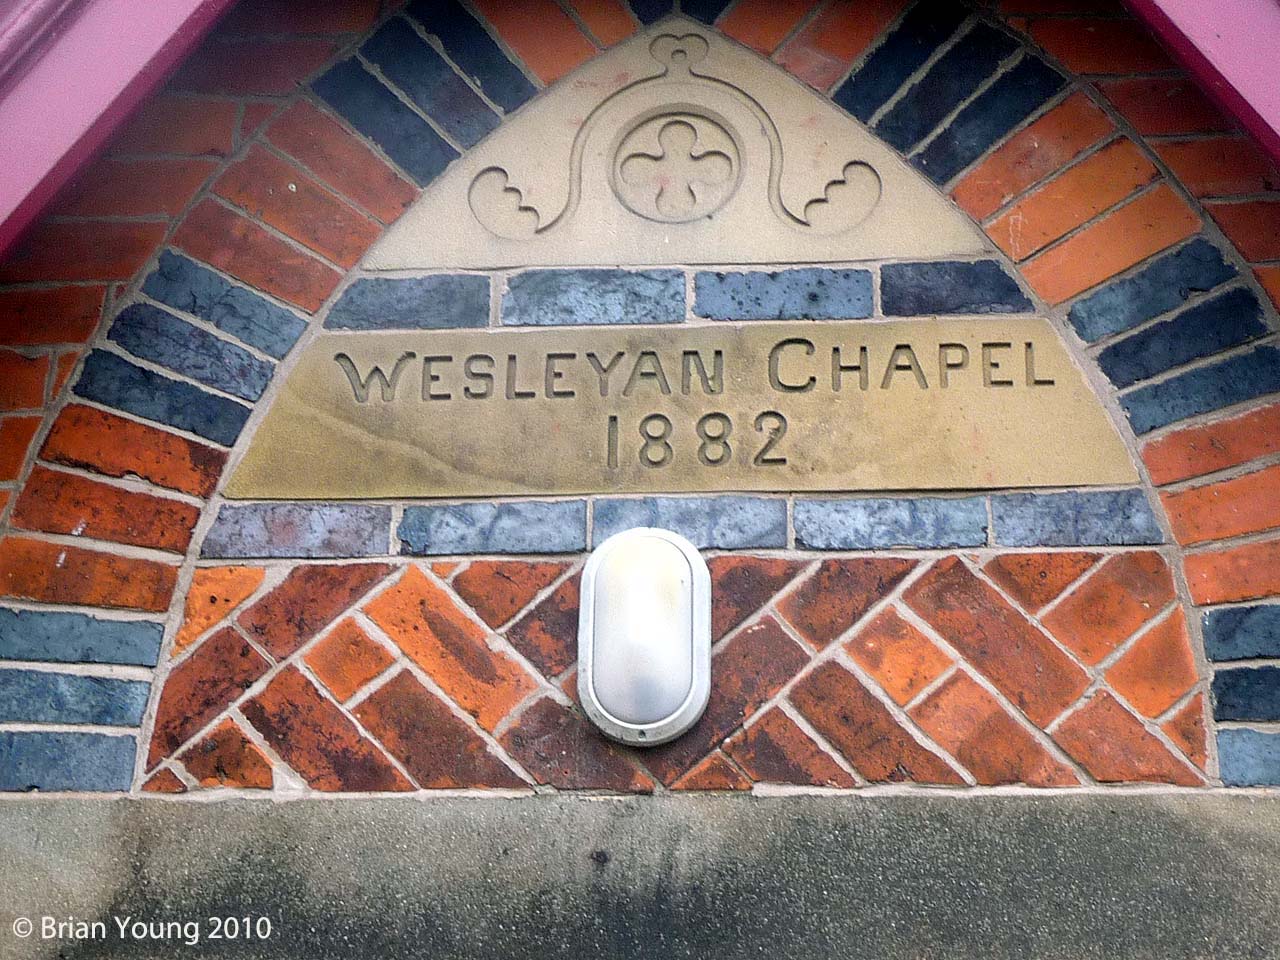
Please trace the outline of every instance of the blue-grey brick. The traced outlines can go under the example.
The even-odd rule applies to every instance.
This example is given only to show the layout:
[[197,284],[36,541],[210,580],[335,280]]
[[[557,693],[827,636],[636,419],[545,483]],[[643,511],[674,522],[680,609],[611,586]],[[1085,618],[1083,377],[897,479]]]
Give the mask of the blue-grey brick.
[[787,544],[786,500],[744,496],[721,496],[717,497],[652,497],[641,499],[602,499],[597,501],[594,509],[593,542],[598,545],[613,534],[639,527],[655,527],[667,529],[684,537],[699,548],[741,549],[746,548],[784,548]]
[[370,505],[310,503],[223,504],[203,544],[201,556],[211,558],[329,558],[383,556],[390,552],[391,507]]
[[136,726],[140,724],[151,686],[147,682],[65,674],[23,669],[0,669],[0,722],[76,724],[93,724],[115,726]]
[[455,0],[414,0],[406,11],[429,32],[438,38],[447,55],[470,77],[490,99],[507,111],[514,110],[534,96],[538,90],[507,56],[476,19]]
[[156,666],[163,635],[163,624],[140,621],[107,621],[76,613],[0,609],[0,659],[14,660]]
[[250,413],[250,409],[232,400],[207,393],[192,385],[173,380],[137,366],[111,353],[95,349],[87,358],[81,376],[73,390],[77,396],[142,417],[188,431],[225,446],[234,444]]
[[674,11],[674,0],[630,0],[629,6],[639,21],[646,25],[653,23]]
[[1243,667],[1217,670],[1213,676],[1211,689],[1215,721],[1240,721],[1275,722],[1280,721],[1280,667],[1267,665],[1256,667]]
[[684,273],[674,270],[625,271],[621,270],[565,269],[561,270],[533,270],[511,277],[502,304],[502,323],[509,325],[543,325],[677,323],[685,317]]
[[1242,607],[1230,607],[1213,610],[1204,614],[1202,621],[1206,656],[1212,661],[1226,661],[1256,658],[1280,658],[1280,604]]
[[135,303],[125,308],[114,320],[107,337],[136,356],[183,375],[204,384],[249,401],[255,401],[261,397],[274,372],[274,364],[254,356],[247,351],[204,331],[166,311],[145,303]]
[[1217,741],[1221,777],[1227,786],[1265,786],[1280,785],[1280,734],[1241,728],[1218,730]]
[[879,47],[870,54],[863,65],[839,87],[833,96],[834,102],[865,123],[907,80],[963,24],[968,12],[962,5],[941,0],[923,0],[912,7]]
[[0,732],[0,791],[78,791],[123,792],[131,787],[136,745],[134,737],[72,732]]
[[381,70],[382,74],[400,89],[450,136],[465,147],[471,147],[499,125],[500,118],[451,67],[438,52],[423,40],[404,19],[396,18],[389,21],[361,46],[361,53]]
[[719,16],[730,4],[731,0],[682,0],[681,7],[681,12],[705,24],[713,24]]
[[1200,359],[1259,338],[1268,333],[1261,306],[1252,290],[1240,288],[1219,295],[1162,322],[1107,347],[1097,356],[1101,369],[1117,387],[1125,387],[1196,359]]
[[695,278],[695,313],[701,316],[722,320],[842,319],[859,319],[869,317],[872,311],[872,281],[869,271],[814,268],[804,268],[772,272],[699,272]]
[[931,66],[922,78],[913,85],[875,125],[876,131],[886,142],[906,153],[921,141],[957,107],[977,90],[1017,48],[1016,42],[1006,34],[980,22],[966,33]]
[[1164,538],[1156,517],[1142,489],[1129,489],[1118,491],[1078,491],[1039,494],[1033,493],[1000,495],[992,498],[992,514],[995,544],[1010,546],[1142,545],[1162,543]]
[[325,320],[325,327],[330,329],[397,330],[486,327],[489,319],[490,282],[487,277],[472,275],[434,275],[407,279],[369,278],[358,280],[344,292]]
[[1207,291],[1237,276],[1237,270],[1226,263],[1220,251],[1205,239],[1198,238],[1174,252],[1160,257],[1132,276],[1113,282],[1072,306],[1068,318],[1083,340],[1090,342],[1130,329],[1173,309],[1196,293]]
[[933,314],[982,314],[1027,312],[1033,309],[1032,304],[997,261],[947,261],[935,262],[885,264],[881,270],[883,310],[887,316],[913,316]]
[[306,322],[295,314],[241,287],[235,286],[216,273],[170,250],[161,253],[156,269],[147,277],[142,291],[153,299],[196,316],[243,342],[277,358],[283,357],[306,329]]
[[1065,78],[1036,57],[1027,55],[974,99],[912,160],[934,183],[945,184],[984,154],[999,140],[1043,106],[1066,85]]
[[493,553],[532,554],[578,552],[586,547],[586,502],[581,500],[552,502],[542,501],[500,503],[494,502],[413,506],[406,508],[399,529],[400,553],[411,555],[455,555]]
[[988,523],[986,500],[981,497],[965,498],[880,498],[825,500],[803,498],[795,502],[794,518],[797,546],[818,550],[874,549],[896,547],[937,548],[986,545]]
[[355,59],[351,58],[337,63],[311,85],[315,92],[357,130],[373,141],[402,169],[421,186],[429,184],[459,154],[429,124],[401,101]]
[[1138,389],[1120,398],[1135,433],[1142,434],[1189,417],[1211,412],[1264,395],[1280,391],[1280,351],[1272,346],[1266,346],[1172,377],[1165,381]]

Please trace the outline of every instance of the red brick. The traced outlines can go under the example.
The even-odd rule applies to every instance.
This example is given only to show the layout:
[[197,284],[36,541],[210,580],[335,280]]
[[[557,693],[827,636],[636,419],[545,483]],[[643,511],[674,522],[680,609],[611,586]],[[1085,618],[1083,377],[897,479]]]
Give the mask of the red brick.
[[327,63],[338,48],[330,41],[292,39],[227,41],[212,37],[184,62],[170,82],[170,89],[208,94],[275,96],[289,95]]
[[181,760],[186,771],[198,780],[202,787],[227,787],[251,789],[271,789],[274,784],[273,767],[266,756],[231,719],[226,719],[181,756]]
[[237,143],[243,143],[252,139],[273,115],[274,116],[280,109],[279,103],[257,103],[246,103],[240,121]]
[[452,586],[461,598],[488,624],[495,629],[499,628],[527,606],[543,590],[549,586],[568,569],[568,564],[555,562],[499,561],[474,561],[454,579]]
[[295,667],[289,667],[273,678],[266,688],[241,706],[241,711],[277,754],[315,789],[328,792],[396,792],[412,790],[413,786],[339,708],[326,698]]
[[1236,417],[1180,430],[1147,444],[1141,452],[1154,484],[1164,485],[1225,469],[1280,452],[1280,404],[1273,404]]
[[1102,782],[1153,782],[1192,786],[1202,785],[1202,781],[1192,770],[1178,760],[1131,714],[1109,693],[1102,690],[1055,729],[1053,737],[1091,776]]
[[498,788],[517,789],[529,786],[491,752],[483,739],[452,713],[448,706],[419,683],[409,671],[403,671],[361,703],[354,712],[360,722],[404,767],[421,787],[431,789]]
[[825,91],[841,79],[850,66],[893,21],[907,4],[907,0],[835,0],[824,8],[791,40],[777,53],[776,60],[788,71],[814,88]]
[[814,0],[737,0],[721,18],[718,25],[721,32],[766,56],[772,54],[814,6]]
[[1106,678],[1112,689],[1146,717],[1155,718],[1164,713],[1183,697],[1198,679],[1182,609],[1177,607],[1172,613],[1141,636],[1106,673]]
[[807,565],[804,561],[737,555],[723,555],[709,559],[708,565],[712,581],[712,641],[718,641],[763,607]]
[[447,581],[450,575],[463,566],[463,564],[454,562],[437,562],[430,565],[431,570],[439,579]]
[[1230,479],[1174,492],[1161,493],[1162,501],[1178,542],[1185,545],[1224,539],[1267,530],[1280,526],[1280,466],[1273,466]]
[[391,652],[368,636],[353,619],[348,618],[339,623],[324,639],[307,653],[304,659],[315,675],[339,700],[344,702],[389,667],[395,659]]
[[123,160],[106,158],[91,164],[60,196],[50,213],[63,216],[122,217],[175,216],[184,209],[217,166],[216,161],[200,159],[167,159]]
[[380,228],[372,221],[306,176],[297,168],[254,145],[245,158],[230,167],[214,184],[215,192],[313,251],[347,268],[354,267],[366,249],[380,235]]
[[612,46],[630,37],[637,30],[637,25],[621,0],[568,0],[569,6],[595,38],[605,47]]
[[168,154],[190,156],[208,155],[225,156],[232,153],[239,106],[235,101],[214,99],[182,97],[163,93],[143,104],[116,136],[111,145],[112,152],[129,155]]
[[1231,124],[1190,79],[1180,76],[1167,76],[1120,80],[1101,83],[1100,90],[1141,135],[1149,136],[1231,131]]
[[1274,266],[1258,266],[1254,265],[1253,271],[1263,289],[1276,307],[1280,310],[1280,265]]
[[145,782],[141,788],[144,792],[164,794],[183,794],[187,792],[187,786],[170,770],[166,768],[159,771]]
[[476,0],[475,6],[481,15],[486,18],[501,38],[544,84],[549,85],[594,57],[597,51],[569,16],[552,0]]
[[908,782],[938,784],[962,784],[963,780],[946,762],[919,743],[860,682],[853,674],[831,661],[820,666],[798,683],[790,694],[790,700],[819,733],[867,780],[873,782]]
[[149,770],[172,754],[231,705],[270,669],[268,663],[234,628],[228,627],[207,639],[186,659],[177,665],[165,679],[158,706],[147,766]]
[[488,646],[485,630],[468,618],[444,590],[416,568],[412,566],[399,581],[365,606],[366,613],[451,698],[489,732],[536,688],[535,681],[513,658]]
[[926,699],[911,710],[911,715],[921,728],[971,773],[980,784],[991,785],[1020,783],[1037,787],[1076,786],[1080,781],[1070,767],[1057,759],[1008,713],[992,695],[962,671],[958,671]]
[[238,617],[237,622],[248,634],[276,658],[284,659],[293,653],[367,593],[393,570],[389,565],[367,563],[344,565],[303,565],[292,570],[281,583]]
[[727,744],[725,750],[755,782],[781,783],[836,788],[853,788],[856,784],[854,779],[807,735],[797,724],[778,707],[773,707],[757,721]]
[[416,199],[417,191],[356,137],[346,131],[341,125],[309,103],[299,101],[269,127],[266,136],[273,144],[298,160],[322,182],[364,207],[384,222],[393,222]]
[[250,6],[234,6],[217,26],[218,36],[275,36],[287,34],[321,35],[326,34],[361,33],[374,24],[380,11],[380,0],[257,0]]
[[1207,761],[1207,738],[1205,722],[1205,702],[1203,694],[1197,694],[1181,709],[1161,727],[1170,740],[1202,771],[1206,769]]
[[1184,568],[1194,602],[1201,605],[1239,601],[1280,595],[1280,540],[1273,539],[1216,551],[1188,555],[1184,560]]
[[1101,661],[1146,623],[1161,612],[1175,597],[1173,578],[1165,562],[1156,552],[1135,552],[1113,557],[1092,573],[1089,578],[1043,618],[1043,623],[1057,639],[1092,666]]
[[178,567],[147,560],[130,558],[14,536],[0,542],[0,595],[51,603],[59,603],[161,612],[166,611],[175,588]]
[[28,357],[12,351],[0,349],[0,411],[40,410],[44,405],[49,366],[48,356]]
[[1246,260],[1253,262],[1280,259],[1280,200],[1250,200],[1237,202],[1211,204],[1206,209]]
[[890,607],[881,613],[844,645],[853,659],[882,686],[899,705],[904,705],[947,670],[953,663],[950,657],[918,629],[906,621]]
[[211,200],[204,200],[189,214],[173,238],[175,244],[193,256],[254,286],[309,311],[317,310],[341,280],[340,274],[320,261],[298,251],[284,241],[268,233],[252,221]]
[[1064,590],[1087,572],[1101,557],[1098,553],[1074,552],[1054,552],[1007,554],[995,557],[984,567],[984,572],[1029,612],[1035,613],[1057,598]]
[[37,224],[0,264],[0,284],[36,281],[123,280],[131,277],[147,262],[163,238],[168,225],[164,222],[60,221],[45,220]]
[[11,491],[9,490],[0,489],[0,514],[2,514],[8,503],[11,497]]
[[549,679],[559,676],[575,663],[578,619],[580,574],[576,574],[559,586],[506,632],[507,639],[516,649]]
[[183,553],[189,545],[193,529],[199,518],[199,509],[186,503],[125,490],[72,474],[53,471],[37,464],[27,481],[9,520],[16,527],[34,531],[84,537]]
[[1158,142],[1151,145],[1180,182],[1197,197],[1231,196],[1280,190],[1280,174],[1264,152],[1249,138],[1241,136],[1222,136],[1181,142]]
[[549,784],[559,789],[599,789],[619,792],[650,793],[653,788],[652,780],[629,762],[622,748],[606,740],[580,715],[548,698],[543,698],[530,706],[501,738],[502,746],[541,784]]
[[1108,19],[1074,18],[1035,21],[1031,26],[1031,37],[1072,72],[1079,74],[1128,74],[1171,70],[1174,66],[1161,46],[1141,24],[1133,21],[1119,21]]
[[16,480],[24,464],[32,439],[42,423],[42,418],[38,416],[18,416],[0,418],[0,482]]
[[98,324],[104,299],[105,288],[101,286],[63,286],[54,288],[0,290],[0,344],[22,346],[84,343],[92,335]]
[[56,401],[60,396],[63,388],[67,383],[82,355],[81,351],[69,351],[58,356],[51,392],[51,398]]
[[691,730],[676,740],[644,752],[644,763],[668,786],[723,742],[808,663],[808,654],[786,634],[772,617],[767,617],[728,639],[713,656],[710,699],[704,715]]
[[716,751],[685,774],[671,784],[671,789],[689,792],[722,791],[740,791],[751,790],[752,782],[720,752]]
[[232,566],[196,569],[186,598],[182,625],[175,637],[171,655],[176,655],[189,646],[209,629],[229,615],[232,611],[257,590],[264,580],[265,571],[259,568]]
[[916,565],[914,561],[902,559],[852,558],[824,560],[816,571],[778,603],[777,608],[805,639],[818,648],[824,647],[843,634],[856,623],[876,604],[888,596]]

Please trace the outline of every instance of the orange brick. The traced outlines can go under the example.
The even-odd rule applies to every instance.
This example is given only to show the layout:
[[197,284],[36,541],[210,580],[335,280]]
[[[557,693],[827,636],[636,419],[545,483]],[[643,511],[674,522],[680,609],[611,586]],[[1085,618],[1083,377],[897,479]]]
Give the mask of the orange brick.
[[1097,694],[1080,709],[1066,719],[1053,734],[1054,739],[1096,779],[1102,782],[1156,782],[1198,787],[1203,782],[1194,772],[1170,754],[1166,747],[1110,694],[1104,691]]
[[43,407],[45,399],[45,389],[49,367],[49,358],[45,356],[28,357],[12,351],[0,350],[0,411],[37,410]]
[[1161,727],[1178,748],[1202,770],[1206,769],[1207,759],[1207,742],[1205,720],[1205,700],[1203,694],[1198,694]]
[[749,790],[752,784],[720,751],[716,751],[671,784],[671,789],[690,792],[708,791]]
[[241,36],[293,34],[315,35],[324,34],[362,33],[377,20],[381,5],[379,0],[257,0],[250,6],[234,6],[217,26],[218,36]]
[[200,159],[169,159],[123,160],[107,158],[93,163],[74,181],[55,204],[52,214],[71,216],[175,216],[183,210],[216,167],[216,161]]
[[1273,404],[1237,417],[1188,428],[1170,434],[1145,446],[1142,455],[1153,482],[1158,485],[1169,484],[1242,464],[1254,459],[1280,452],[1280,404]]
[[271,789],[274,784],[272,765],[263,752],[252,743],[233,720],[226,719],[180,757],[186,770],[205,787],[228,787],[254,789]]
[[52,399],[56,400],[72,374],[82,355],[81,351],[69,351],[58,356],[51,394]]
[[785,69],[813,87],[825,91],[838,81],[853,63],[903,10],[908,0],[834,0],[777,53],[776,59]]
[[[775,705],[744,731],[739,732],[724,748],[749,776],[757,782],[785,783],[835,788],[853,788],[856,784],[854,779],[786,714]],[[680,789],[681,781],[676,781],[675,788]]]
[[324,66],[338,48],[329,41],[284,39],[227,41],[212,36],[186,60],[170,82],[170,89],[210,94],[273,96],[289,95]]
[[1098,560],[1100,555],[1086,552],[1047,552],[1010,554],[994,557],[983,570],[1017,602],[1034,614],[1055,599],[1071,584],[1081,577]]
[[396,659],[385,647],[369,638],[354,620],[348,618],[340,623],[305,656],[305,660],[320,681],[341,701],[347,701],[359,690],[389,667]]
[[178,567],[147,560],[136,559],[20,537],[12,536],[0,542],[0,593],[6,596],[49,603],[60,603],[162,612],[167,610],[176,582]]
[[33,531],[85,537],[181,553],[186,550],[200,511],[191,505],[150,495],[123,490],[73,474],[56,471],[37,465],[27,480],[9,521],[16,527]]
[[193,256],[229,273],[245,282],[309,311],[317,310],[340,281],[342,275],[320,261],[298,251],[285,242],[269,234],[255,223],[212,200],[204,200],[190,213],[173,238],[175,244]]
[[167,227],[165,222],[113,222],[109,221],[71,222],[46,220],[37,224],[0,265],[0,282],[103,280],[128,279],[144,265],[164,237]]
[[891,609],[886,609],[844,645],[853,659],[876,680],[897,703],[904,705],[952,665],[952,660],[930,639]]
[[367,209],[384,222],[394,221],[417,197],[416,189],[396,173],[365,145],[330,117],[307,102],[298,102],[268,127],[267,137],[273,144],[298,160],[324,183]]
[[1245,258],[1251,262],[1271,260],[1280,260],[1280,200],[1252,200],[1230,203],[1216,203],[1209,205],[1206,209]]
[[41,417],[12,417],[0,418],[0,482],[16,480],[26,459],[29,446],[42,421]]
[[166,768],[161,770],[145,782],[141,789],[145,792],[165,794],[182,794],[187,792],[187,787],[170,769]]
[[1131,140],[1123,139],[1109,145],[1061,174],[1018,202],[988,227],[988,234],[1004,252],[1016,260],[1025,259],[1123,199],[1158,176],[1157,169]]
[[984,219],[1031,185],[1056,170],[1114,131],[1114,126],[1104,113],[1082,93],[1075,93],[1061,104],[1017,134],[995,151],[956,186],[952,194],[959,205],[977,219]]
[[1152,146],[1182,184],[1197,197],[1227,196],[1258,193],[1280,189],[1280,174],[1266,155],[1252,140],[1242,136],[1223,136],[1180,142],[1155,142]]
[[1106,673],[1106,678],[1111,687],[1143,715],[1152,718],[1161,715],[1181,699],[1198,679],[1194,660],[1190,647],[1183,610],[1176,608],[1172,613],[1145,633]]
[[245,158],[229,168],[214,184],[215,192],[310,249],[347,268],[354,267],[366,249],[380,234],[380,227],[309,178],[300,170],[257,146],[253,146]]
[[774,52],[815,4],[815,0],[737,0],[719,22],[719,28],[726,35],[767,56]]
[[239,109],[239,103],[229,100],[186,97],[163,93],[141,105],[137,112],[116,135],[111,145],[112,153],[132,155],[163,154],[190,156],[210,155],[225,156],[232,152]]
[[569,0],[569,5],[596,39],[606,47],[614,45],[626,39],[636,31],[637,25],[622,3],[617,0]]
[[502,39],[544,84],[551,84],[595,56],[596,49],[567,14],[552,0],[477,0],[475,6],[495,29]]
[[1280,540],[1274,539],[1215,551],[1188,555],[1184,560],[1184,567],[1194,602],[1200,605],[1232,602],[1280,595]]
[[83,343],[91,336],[99,321],[106,288],[99,286],[64,286],[50,289],[22,289],[0,290],[0,344],[15,346]]
[[0,489],[0,514],[2,514],[10,499],[12,494],[12,491],[5,489]]
[[210,628],[224,619],[240,604],[255,592],[264,580],[265,571],[258,568],[234,566],[196,569],[187,595],[182,625],[175,638],[171,654],[176,655],[188,647]]
[[1161,495],[1163,503],[1178,542],[1186,545],[1230,538],[1280,527],[1280,464],[1228,480]]
[[1199,229],[1200,219],[1184,200],[1166,185],[1162,185],[1126,204],[1058,245],[1040,254],[1025,264],[1022,275],[1040,296],[1052,304],[1057,304],[1083,292],[1156,253],[1192,235]]
[[1280,266],[1255,266],[1254,272],[1259,282],[1276,307],[1280,310]]
[[454,579],[453,586],[458,595],[490,626],[496,629],[506,623],[531,602],[537,594],[550,585],[567,569],[568,564],[552,562],[498,561],[475,561]]
[[135,475],[159,486],[203,497],[211,495],[228,456],[223,452],[149,426],[110,413],[79,405],[64,408],[55,421],[41,451],[41,457],[48,461],[89,469],[113,477]]
[[1106,82],[1100,84],[1100,90],[1135,128],[1137,132],[1145,136],[1231,131],[1232,125],[1204,95],[1194,83],[1182,76],[1128,79]]
[[1174,66],[1161,46],[1142,25],[1136,22],[1089,18],[1043,20],[1032,23],[1030,36],[1050,54],[1058,59],[1071,71],[1078,74],[1129,74],[1169,70]]

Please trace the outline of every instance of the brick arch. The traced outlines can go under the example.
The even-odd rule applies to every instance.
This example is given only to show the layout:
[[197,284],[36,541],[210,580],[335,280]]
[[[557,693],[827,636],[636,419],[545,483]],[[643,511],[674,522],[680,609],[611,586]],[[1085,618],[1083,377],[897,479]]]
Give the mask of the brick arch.
[[[202,573],[189,550],[218,520],[201,506],[216,488],[250,401],[365,248],[455,154],[485,132],[465,110],[479,104],[495,119],[660,12],[602,4],[545,5],[536,39],[505,4],[478,3],[488,25],[448,5],[410,5],[438,43],[414,67],[445,70],[432,88],[394,90],[398,53],[364,41],[375,11],[354,3],[301,38],[286,5],[267,26],[235,13],[0,272],[18,395],[0,433],[14,483],[4,498],[0,567],[15,610],[5,613],[3,656],[20,661],[119,665],[71,669],[66,695],[97,710],[5,746],[21,776],[77,789],[137,789],[126,728],[141,720],[147,673],[160,654],[160,618],[167,613],[166,655],[185,638],[217,662],[217,682],[247,690],[263,676],[271,623],[298,617],[298,597],[347,597],[305,656],[332,656],[331,666],[278,670],[279,684],[199,728],[199,744],[180,740],[185,778],[140,759],[149,790],[184,789],[200,781],[258,787],[271,778],[271,728],[302,740],[318,721],[296,709],[310,698],[332,713],[340,693],[317,694],[310,677],[327,670],[342,685],[346,655],[395,622],[398,607],[428,604],[463,633],[499,627],[523,610],[525,665],[555,660],[555,630],[570,605],[572,563],[442,560],[413,569],[374,561],[267,573],[249,561]],[[799,10],[740,0],[736,5],[686,3],[683,11],[768,55],[881,133],[979,221],[1078,352],[1109,374],[1165,504],[1192,603],[1207,604],[1205,645],[1223,659],[1265,657],[1272,607],[1237,604],[1280,593],[1269,560],[1276,416],[1267,396],[1280,388],[1265,290],[1275,291],[1273,172],[1185,83],[1132,21],[1036,14],[1038,4],[1007,3],[998,29],[921,15],[895,2],[856,14],[840,3]],[[727,787],[786,777],[765,767],[780,754],[800,782],[844,786],[883,779],[847,759],[860,749],[818,705],[866,692],[831,660],[812,667],[786,708],[773,707],[723,749],[648,768],[584,744],[558,697],[537,699],[514,724],[429,677],[458,710],[438,717],[484,742],[515,738],[507,757],[542,742],[579,749],[587,781],[483,756],[470,782],[446,770],[437,784],[394,761],[357,736],[339,758],[284,761],[296,779],[319,789],[404,789],[408,784],[526,788],[530,781],[621,790],[667,785]],[[1080,542],[1029,573],[1013,558],[990,557],[980,576],[961,558],[940,559],[912,587],[915,598],[951,591],[990,615],[1038,619],[1046,579],[1102,602],[1117,579],[1131,603],[1136,577],[1158,598],[1169,575],[1158,553]],[[833,600],[824,582],[868,574],[858,557],[723,557],[718,574],[751,586],[725,623],[749,622],[726,646],[750,672],[831,642],[814,610]],[[932,753],[962,713],[994,725],[1018,767],[1026,733],[970,674],[941,682],[927,702],[897,670],[879,682],[891,700],[898,682],[916,732],[902,740],[926,783],[988,782],[976,763],[957,760],[964,743]],[[1136,718],[1166,748],[1184,742],[1186,755],[1143,769],[1094,756],[1082,779],[1198,782],[1196,762],[1219,771],[1193,744],[1206,706],[1196,693],[1157,725],[1107,691],[1088,700],[1079,739]],[[1216,682],[1227,783],[1268,778],[1269,735],[1234,723],[1268,719],[1266,667],[1222,670]],[[925,673],[951,626],[931,621],[904,594],[849,643],[891,648]],[[212,383],[199,357],[138,358],[185,314],[199,319],[202,355],[239,366],[240,376]],[[1134,662],[1163,655],[1161,631],[1178,633],[1170,594],[1154,618],[1135,613]],[[956,97],[921,150],[912,155],[910,91]],[[1017,771],[1025,782],[1065,783],[1082,772],[1062,733],[1057,753]],[[430,715],[433,702],[405,680],[401,699],[368,706],[389,732],[411,708]],[[123,340],[109,331],[90,356],[70,345],[129,309],[142,316]],[[517,577],[512,610],[487,610],[496,576]],[[551,665],[539,680],[509,673],[509,695],[524,704],[527,684],[564,679]],[[1150,109],[1151,93],[1179,91],[1177,111]],[[906,558],[875,559],[874,578],[888,581]],[[180,144],[230,157],[175,159]],[[242,641],[247,617],[264,625],[256,647]],[[57,333],[41,334],[31,320],[61,320]],[[1080,503],[1044,500],[1049,516]],[[1203,206],[1217,193],[1245,198]],[[1103,25],[1110,45],[1089,39]]]

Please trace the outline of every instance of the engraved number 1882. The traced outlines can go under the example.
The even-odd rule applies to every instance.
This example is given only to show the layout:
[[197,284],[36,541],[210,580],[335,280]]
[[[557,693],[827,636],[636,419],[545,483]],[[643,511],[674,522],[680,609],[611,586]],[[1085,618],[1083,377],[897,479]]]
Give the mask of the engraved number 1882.
[[[734,422],[730,416],[721,412],[712,412],[700,417],[694,425],[697,459],[703,466],[720,467],[732,461],[735,449]],[[636,448],[636,456],[643,467],[657,469],[670,465],[677,457],[677,430],[671,418],[663,414],[653,413],[642,418],[638,425],[639,442]],[[751,446],[756,449],[750,460],[751,466],[784,466],[788,459],[776,450],[788,431],[788,421],[781,412],[769,410],[758,414],[752,422],[753,431],[759,435]],[[619,416],[610,414],[607,423],[607,465],[610,470],[618,469],[621,451]]]

